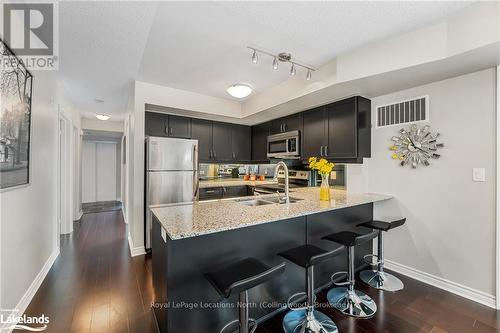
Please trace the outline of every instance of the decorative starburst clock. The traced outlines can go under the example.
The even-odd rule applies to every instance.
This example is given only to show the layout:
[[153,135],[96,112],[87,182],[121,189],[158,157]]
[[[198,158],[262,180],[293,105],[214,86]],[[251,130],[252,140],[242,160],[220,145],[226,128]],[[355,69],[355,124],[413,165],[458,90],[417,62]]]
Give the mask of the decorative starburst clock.
[[401,166],[411,165],[414,169],[420,164],[426,166],[430,166],[429,159],[438,159],[441,155],[436,153],[437,149],[445,146],[441,143],[437,143],[437,139],[440,134],[436,132],[433,135],[430,130],[430,126],[426,125],[420,128],[416,125],[411,125],[409,129],[403,128],[399,131],[399,136],[392,136],[393,145],[389,149],[393,151],[392,158],[399,161]]

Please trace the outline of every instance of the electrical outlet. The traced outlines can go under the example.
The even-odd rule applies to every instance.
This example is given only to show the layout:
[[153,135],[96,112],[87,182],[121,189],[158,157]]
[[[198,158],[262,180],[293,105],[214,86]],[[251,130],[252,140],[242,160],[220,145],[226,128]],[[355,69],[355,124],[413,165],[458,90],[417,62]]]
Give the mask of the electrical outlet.
[[473,181],[476,182],[485,182],[485,168],[473,168]]

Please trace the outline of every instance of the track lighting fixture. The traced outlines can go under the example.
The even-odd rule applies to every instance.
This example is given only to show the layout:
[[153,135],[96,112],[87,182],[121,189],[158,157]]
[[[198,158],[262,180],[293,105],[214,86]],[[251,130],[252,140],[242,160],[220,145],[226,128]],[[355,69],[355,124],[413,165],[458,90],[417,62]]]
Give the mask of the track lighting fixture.
[[273,64],[273,68],[274,70],[278,70],[278,68],[279,66],[277,57],[274,57]]
[[258,62],[258,56],[256,50],[254,50],[252,57],[252,63],[257,64]]
[[302,67],[307,70],[306,80],[311,80],[312,76],[312,72],[316,70],[316,69],[308,65],[303,64],[298,62],[292,58],[291,54],[285,52],[276,54],[249,46],[247,47],[253,51],[252,56],[252,63],[257,64],[258,62],[258,55],[259,53],[267,55],[273,57],[273,61],[272,66],[274,70],[279,70],[279,62],[287,62],[291,64],[290,73],[291,77],[296,75],[296,66]]

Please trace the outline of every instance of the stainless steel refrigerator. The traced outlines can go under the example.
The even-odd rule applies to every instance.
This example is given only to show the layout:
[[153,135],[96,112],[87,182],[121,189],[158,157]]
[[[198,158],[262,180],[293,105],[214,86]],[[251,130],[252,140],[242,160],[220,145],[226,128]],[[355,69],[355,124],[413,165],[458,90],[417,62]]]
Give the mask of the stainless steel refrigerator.
[[145,242],[147,250],[151,248],[152,215],[150,210],[150,206],[178,203],[189,202],[196,200],[198,193],[198,140],[178,139],[174,138],[152,137],[146,137],[146,191],[145,210],[146,214],[145,223]]

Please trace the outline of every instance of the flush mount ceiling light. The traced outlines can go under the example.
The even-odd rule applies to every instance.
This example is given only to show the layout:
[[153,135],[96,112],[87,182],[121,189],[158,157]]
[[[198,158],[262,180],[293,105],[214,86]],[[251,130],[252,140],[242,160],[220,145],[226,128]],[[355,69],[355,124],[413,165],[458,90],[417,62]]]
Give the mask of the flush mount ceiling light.
[[107,115],[98,114],[97,116],[96,114],[96,118],[100,120],[103,120],[104,121],[109,119],[111,117]]
[[251,94],[253,89],[249,86],[244,84],[235,84],[230,86],[227,89],[228,94],[236,98],[244,98]]
[[259,53],[273,57],[273,64],[272,66],[274,70],[278,70],[279,65],[278,61],[283,62],[287,62],[291,64],[290,73],[291,77],[296,75],[296,66],[301,67],[307,70],[306,80],[311,80],[312,76],[312,72],[317,70],[311,66],[301,63],[292,58],[291,54],[284,52],[276,54],[266,51],[252,47],[248,46],[247,48],[251,49],[253,51],[252,56],[252,63],[257,64],[258,62],[258,53]]

